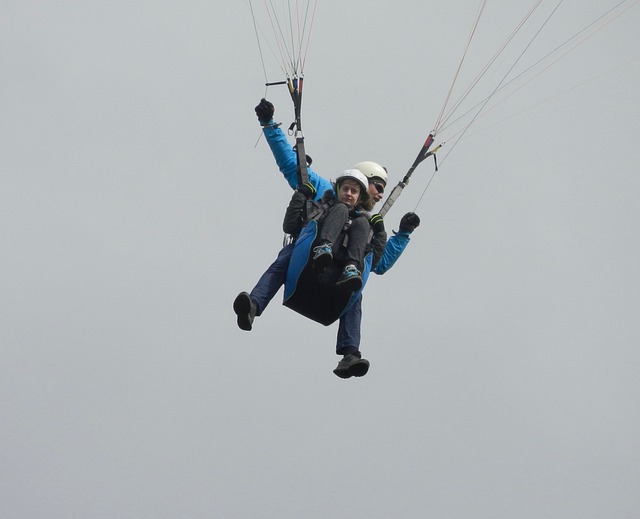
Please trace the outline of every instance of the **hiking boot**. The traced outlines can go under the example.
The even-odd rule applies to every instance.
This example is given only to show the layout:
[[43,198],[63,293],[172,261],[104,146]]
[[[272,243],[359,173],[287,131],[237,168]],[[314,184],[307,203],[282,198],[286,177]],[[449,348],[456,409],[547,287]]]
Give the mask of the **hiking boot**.
[[336,285],[346,290],[351,291],[355,291],[359,290],[362,286],[362,282],[363,282],[360,271],[353,265],[347,265],[344,269],[339,279],[337,280]]
[[349,378],[353,376],[358,377],[365,376],[369,369],[370,363],[366,359],[362,359],[359,355],[353,354],[346,354],[333,371],[338,377],[345,379]]
[[323,271],[326,267],[330,265],[333,259],[332,248],[332,243],[324,243],[317,246],[313,249],[314,254],[313,259],[313,267],[318,271]]
[[246,331],[251,331],[253,322],[257,309],[256,305],[250,297],[250,295],[246,292],[241,292],[234,301],[233,308],[237,316],[237,323],[239,328]]

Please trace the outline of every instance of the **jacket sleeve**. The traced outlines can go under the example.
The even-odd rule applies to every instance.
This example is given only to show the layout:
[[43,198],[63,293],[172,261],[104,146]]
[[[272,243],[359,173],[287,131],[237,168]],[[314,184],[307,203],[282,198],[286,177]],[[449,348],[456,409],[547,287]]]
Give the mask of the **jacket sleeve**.
[[386,273],[396,262],[404,251],[410,240],[408,232],[397,232],[390,238],[386,242],[382,256],[378,263],[373,267],[372,271],[379,275]]
[[283,223],[283,229],[285,233],[297,236],[301,230],[305,222],[305,216],[306,196],[295,190],[286,211]]
[[371,244],[373,248],[373,256],[372,269],[375,273],[377,266],[383,258],[385,252],[387,241],[387,235],[386,230],[378,233],[374,234],[371,240]]
[[[280,171],[291,188],[295,190],[298,186],[297,164],[297,155],[280,126],[276,124],[270,124],[262,128],[267,142],[271,150],[277,165]],[[331,182],[317,174],[314,170],[309,167],[307,167],[309,180],[316,190],[316,200],[320,200],[327,189],[334,190]]]

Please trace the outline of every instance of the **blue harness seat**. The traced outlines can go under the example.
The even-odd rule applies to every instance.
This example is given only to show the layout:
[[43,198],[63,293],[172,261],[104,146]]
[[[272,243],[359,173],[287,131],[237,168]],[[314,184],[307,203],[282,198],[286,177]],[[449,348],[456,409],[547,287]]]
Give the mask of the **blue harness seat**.
[[373,255],[371,251],[366,254],[364,261],[364,268],[362,273],[363,285],[358,291],[346,291],[334,285],[341,274],[344,265],[334,255],[334,261],[320,274],[315,271],[312,266],[312,250],[318,234],[318,224],[317,220],[311,220],[302,230],[296,242],[289,265],[286,278],[283,305],[308,318],[326,326],[330,325],[338,319],[347,311],[363,290],[371,270]]

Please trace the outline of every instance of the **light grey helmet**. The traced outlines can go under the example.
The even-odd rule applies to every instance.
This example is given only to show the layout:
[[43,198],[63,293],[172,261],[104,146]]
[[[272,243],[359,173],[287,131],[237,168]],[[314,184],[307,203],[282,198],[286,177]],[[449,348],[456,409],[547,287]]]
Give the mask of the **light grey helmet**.
[[369,199],[368,188],[369,183],[367,177],[358,169],[348,169],[343,172],[340,176],[336,178],[336,185],[339,190],[340,185],[344,180],[348,179],[356,181],[360,186],[360,192],[359,203],[363,203]]
[[364,161],[356,164],[353,167],[358,170],[362,173],[370,180],[374,178],[378,178],[382,180],[386,186],[388,179],[388,175],[386,170],[384,167],[377,163],[369,161]]

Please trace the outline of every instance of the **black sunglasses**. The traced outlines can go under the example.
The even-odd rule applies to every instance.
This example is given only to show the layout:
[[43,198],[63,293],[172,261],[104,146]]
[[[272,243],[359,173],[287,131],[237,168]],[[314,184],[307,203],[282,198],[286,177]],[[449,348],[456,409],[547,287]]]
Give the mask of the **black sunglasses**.
[[384,184],[377,182],[373,182],[374,187],[375,187],[378,192],[378,193],[383,194],[385,189],[385,188]]

